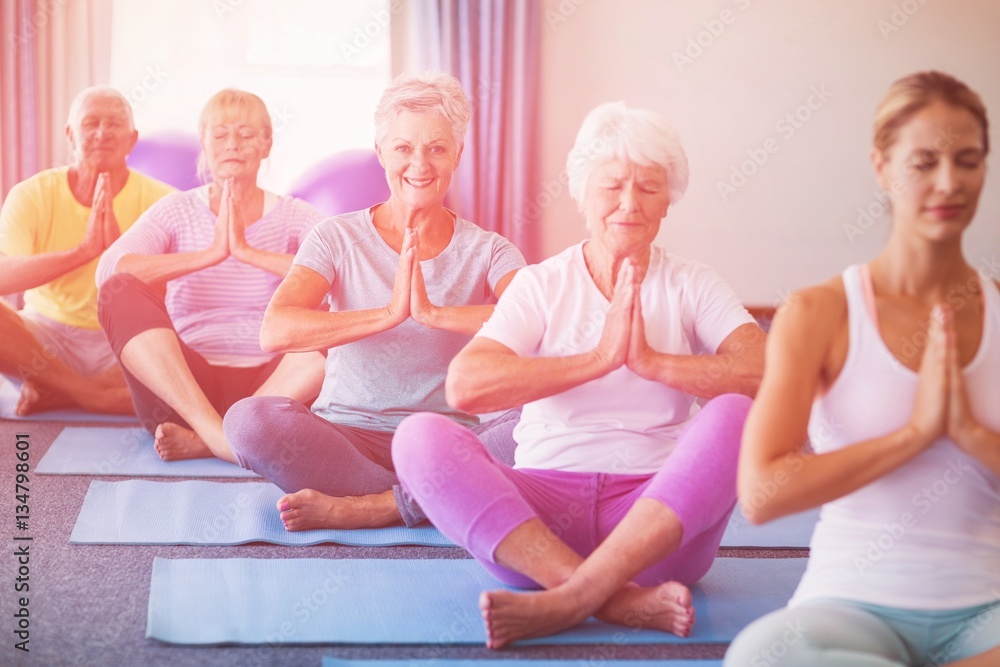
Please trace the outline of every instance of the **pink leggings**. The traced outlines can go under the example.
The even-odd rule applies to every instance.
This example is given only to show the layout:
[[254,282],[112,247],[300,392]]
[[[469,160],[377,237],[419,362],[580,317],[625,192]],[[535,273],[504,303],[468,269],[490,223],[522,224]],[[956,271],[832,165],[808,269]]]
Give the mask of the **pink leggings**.
[[[440,532],[468,550],[491,573],[506,584],[527,588],[539,588],[530,578],[496,564],[494,556],[497,547],[520,524],[537,517],[579,555],[586,557],[605,539],[639,498],[655,498],[675,512],[684,530],[681,546],[632,579],[646,586],[673,579],[689,585],[702,577],[712,564],[736,499],[736,472],[740,440],[751,398],[730,393],[711,400],[690,422],[662,468],[654,474],[637,475],[534,469],[511,469],[493,459],[473,433],[445,417],[430,413],[419,413],[404,420],[397,429],[392,444],[393,463],[401,484],[416,500]],[[528,544],[525,549],[541,548]]]

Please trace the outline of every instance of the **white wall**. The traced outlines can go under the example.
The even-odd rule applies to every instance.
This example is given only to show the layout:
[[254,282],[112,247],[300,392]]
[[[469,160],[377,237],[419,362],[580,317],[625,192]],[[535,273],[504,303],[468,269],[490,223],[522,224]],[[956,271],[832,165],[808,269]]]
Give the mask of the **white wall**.
[[[859,235],[848,228],[858,223],[858,209],[877,203],[876,186],[868,161],[873,110],[892,81],[917,70],[934,68],[956,75],[982,95],[997,127],[1000,121],[1000,2],[994,0],[714,0],[706,2],[650,0],[542,0],[541,171],[544,185],[557,196],[541,195],[544,255],[549,256],[584,238],[582,219],[558,180],[582,117],[598,103],[618,99],[662,112],[678,129],[691,163],[691,183],[685,199],[671,208],[657,241],[671,251],[707,262],[728,279],[747,304],[775,305],[788,291],[823,280],[849,264],[869,260],[887,239],[888,219],[878,219]],[[968,258],[979,266],[1000,254],[1000,176],[989,175],[976,220],[966,236]],[[718,188],[753,151],[763,149],[768,138],[773,153],[725,202]],[[816,110],[798,109],[804,120],[797,128],[782,119],[802,106],[817,89],[829,99],[812,98]],[[1000,133],[993,130],[990,143],[1000,149]],[[691,62],[676,61],[690,46]]]

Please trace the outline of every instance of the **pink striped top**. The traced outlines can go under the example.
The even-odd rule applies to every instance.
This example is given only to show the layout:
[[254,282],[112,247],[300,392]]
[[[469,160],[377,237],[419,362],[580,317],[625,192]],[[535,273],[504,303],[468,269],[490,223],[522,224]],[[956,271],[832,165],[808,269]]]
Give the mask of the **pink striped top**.
[[[221,263],[177,278],[168,283],[165,304],[178,335],[184,342],[214,365],[249,367],[265,364],[276,355],[262,351],[259,344],[259,331],[264,311],[282,277],[229,257]],[[104,254],[97,268],[96,276],[98,287],[113,274],[120,257],[129,254],[150,255],[198,251],[210,247],[213,241],[216,218],[197,189],[168,195],[149,208]],[[281,196],[262,218],[247,227],[246,238],[251,247],[276,253],[295,254],[309,230],[324,216],[305,201]]]

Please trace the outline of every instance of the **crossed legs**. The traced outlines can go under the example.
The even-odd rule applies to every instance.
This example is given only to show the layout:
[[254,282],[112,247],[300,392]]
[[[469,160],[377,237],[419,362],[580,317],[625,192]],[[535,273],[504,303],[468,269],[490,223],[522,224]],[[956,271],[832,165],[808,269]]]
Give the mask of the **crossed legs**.
[[[277,503],[285,529],[295,531],[328,528],[338,529],[387,526],[403,523],[411,527],[426,520],[424,513],[409,493],[399,486],[389,451],[393,433],[389,431],[374,431],[333,423],[313,413],[300,402],[288,398],[254,397],[237,402],[224,416],[225,434],[240,465],[259,474],[287,492]],[[518,412],[512,411],[477,427],[491,452],[509,467],[513,458],[512,431],[517,422]]]
[[490,461],[472,434],[435,415],[417,415],[401,423],[394,441],[394,461],[401,480],[440,530],[468,550],[499,579],[515,585],[539,585],[546,590],[535,592],[486,591],[480,600],[490,648],[498,648],[522,638],[551,634],[576,624],[591,615],[616,624],[653,628],[686,636],[695,620],[687,585],[701,577],[710,566],[735,500],[735,473],[739,442],[750,399],[740,396],[722,396],[709,403],[690,424],[662,469],[652,476],[597,474],[542,470],[509,470]]
[[0,349],[0,373],[13,377],[19,377],[23,382],[16,412],[23,416],[44,410],[75,406],[97,413],[131,414],[133,410],[127,386],[117,365],[113,365],[103,372],[92,376],[84,375],[58,357],[57,352],[40,341],[19,314],[0,301],[0,337],[4,342]]
[[233,402],[249,394],[281,394],[308,401],[317,396],[323,373],[323,357],[319,352],[286,355],[264,366],[247,369],[214,367],[180,340],[171,323],[160,295],[133,276],[119,273],[102,286],[99,299],[99,318],[121,363],[143,426],[154,433],[156,452],[165,460],[216,457],[230,461],[235,460],[223,432],[222,415]]

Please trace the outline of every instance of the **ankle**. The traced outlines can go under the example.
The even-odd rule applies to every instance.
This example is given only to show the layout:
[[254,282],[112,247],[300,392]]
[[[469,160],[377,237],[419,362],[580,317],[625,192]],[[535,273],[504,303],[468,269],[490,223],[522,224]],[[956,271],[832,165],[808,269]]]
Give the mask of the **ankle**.
[[378,494],[364,495],[351,498],[351,502],[356,512],[365,517],[368,527],[375,528],[403,524],[403,518],[397,507],[392,490]]

